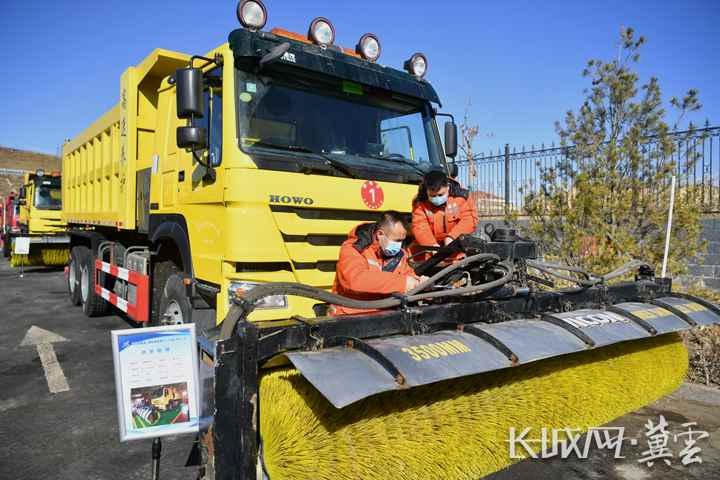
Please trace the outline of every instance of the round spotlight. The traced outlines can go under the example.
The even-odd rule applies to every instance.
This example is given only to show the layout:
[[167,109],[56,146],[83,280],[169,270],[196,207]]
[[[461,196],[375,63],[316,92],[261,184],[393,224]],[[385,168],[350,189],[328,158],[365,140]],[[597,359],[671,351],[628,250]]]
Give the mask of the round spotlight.
[[266,8],[262,2],[258,0],[243,0],[238,3],[236,14],[237,12],[237,17],[243,27],[253,31],[262,29],[265,25],[267,20],[267,12]]
[[335,39],[335,29],[328,19],[321,17],[316,17],[311,23],[309,28],[308,37],[315,43],[321,46],[326,47],[332,45]]
[[379,57],[381,52],[381,48],[379,40],[377,36],[371,33],[365,33],[360,39],[356,47],[356,53],[360,54],[365,59],[374,63]]
[[45,175],[45,173],[43,169],[40,168],[36,170],[35,175],[39,177],[41,177]]
[[410,74],[418,78],[423,78],[427,71],[427,59],[424,54],[420,53],[415,53],[405,62],[404,67]]

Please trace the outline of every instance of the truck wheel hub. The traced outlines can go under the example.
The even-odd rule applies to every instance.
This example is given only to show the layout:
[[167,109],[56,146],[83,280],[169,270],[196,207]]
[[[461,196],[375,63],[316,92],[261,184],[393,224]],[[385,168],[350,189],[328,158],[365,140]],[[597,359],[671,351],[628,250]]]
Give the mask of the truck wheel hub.
[[166,325],[179,325],[184,323],[183,313],[181,308],[178,302],[172,299],[166,308],[162,319],[162,323]]

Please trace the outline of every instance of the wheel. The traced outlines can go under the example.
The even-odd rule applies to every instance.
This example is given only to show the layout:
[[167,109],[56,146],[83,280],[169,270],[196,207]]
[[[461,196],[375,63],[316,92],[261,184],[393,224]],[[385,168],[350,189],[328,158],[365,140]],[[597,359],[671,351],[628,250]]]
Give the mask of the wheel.
[[[155,309],[151,318],[152,325],[156,326],[165,325],[177,325],[192,322],[191,315],[192,307],[189,299],[186,293],[186,289],[183,283],[183,276],[175,265],[170,262],[162,262],[157,265],[155,270],[153,291],[157,291],[155,285],[164,285],[162,289],[157,296],[158,307]],[[155,283],[156,278],[161,281],[164,276],[165,280],[164,284],[160,282]]]
[[102,315],[108,312],[110,304],[101,297],[95,293],[95,258],[91,251],[86,247],[77,247],[80,254],[79,259],[80,271],[80,289],[83,312],[89,317],[93,317]]
[[82,302],[80,284],[80,259],[82,254],[78,247],[73,247],[70,254],[67,279],[68,285],[68,290],[70,301],[74,305],[80,305]]

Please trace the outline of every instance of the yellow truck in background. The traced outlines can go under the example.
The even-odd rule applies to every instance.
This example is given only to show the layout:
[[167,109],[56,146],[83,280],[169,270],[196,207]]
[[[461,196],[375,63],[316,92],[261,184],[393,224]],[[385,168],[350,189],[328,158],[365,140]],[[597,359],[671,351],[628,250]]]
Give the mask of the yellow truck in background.
[[175,408],[183,402],[183,397],[180,391],[174,387],[166,387],[162,387],[162,391],[161,395],[151,400],[152,406],[163,412]]
[[[378,37],[365,35],[355,51],[333,45],[334,30],[320,23],[321,40],[279,29],[266,32],[247,27],[230,33],[229,42],[201,56],[157,49],[137,65],[127,68],[120,78],[118,103],[84,131],[62,146],[64,220],[70,228],[71,248],[68,279],[71,302],[82,305],[86,315],[99,315],[114,305],[135,320],[157,325],[193,322],[213,327],[224,319],[232,299],[265,282],[297,282],[328,289],[332,286],[339,249],[349,231],[361,222],[374,220],[383,209],[409,212],[423,174],[430,169],[446,169],[446,155],[455,156],[456,130],[454,123],[446,123],[447,151],[443,150],[436,122],[437,93],[423,77],[428,64],[424,54],[415,54],[406,64],[407,72],[380,65]],[[279,296],[267,298],[253,314],[255,320],[315,316],[319,307],[310,299]]]
[[61,192],[61,177],[58,171],[48,175],[40,169],[33,173],[26,173],[18,197],[19,208],[18,223],[18,232],[8,238],[12,245],[18,237],[29,238],[30,248],[29,254],[16,254],[11,246],[11,265],[16,266],[22,265],[26,266],[33,265],[56,266],[67,264],[70,237],[65,233],[66,225],[61,218],[62,209]]

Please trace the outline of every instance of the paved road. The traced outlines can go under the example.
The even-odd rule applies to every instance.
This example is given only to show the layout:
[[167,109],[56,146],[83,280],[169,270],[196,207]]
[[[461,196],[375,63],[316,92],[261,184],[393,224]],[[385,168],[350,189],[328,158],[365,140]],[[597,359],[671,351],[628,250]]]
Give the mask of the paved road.
[[[118,440],[113,372],[109,330],[130,326],[121,318],[115,315],[92,319],[84,317],[79,307],[71,307],[68,300],[62,270],[28,269],[23,279],[4,260],[0,260],[0,439],[0,479],[149,479],[150,441],[120,444]],[[698,422],[698,427],[711,433],[711,438],[700,441],[702,464],[669,467],[661,463],[650,469],[636,462],[644,448],[627,446],[623,451],[627,458],[616,461],[608,451],[593,449],[589,460],[539,460],[522,462],[489,478],[493,480],[548,479],[615,479],[630,480],[687,478],[710,479],[720,471],[720,395],[717,391],[685,386],[669,397],[618,420],[612,425],[625,426],[627,436],[645,440],[643,424],[649,419],[656,421],[662,413],[675,429],[688,420]],[[19,345],[32,325],[65,337],[69,341],[54,344],[58,360],[67,378],[70,391],[51,394],[35,347]],[[163,480],[189,480],[195,478],[195,469],[183,467],[192,440],[189,436],[164,440],[162,475]]]
[[[87,319],[79,308],[71,306],[67,297],[64,276],[62,270],[27,269],[23,279],[3,259],[0,264],[0,395],[0,479],[70,479],[150,479],[150,440],[119,444],[118,435],[112,356],[110,346],[110,330],[129,327],[128,323],[116,315]],[[19,346],[31,326],[36,326],[65,337],[69,341],[53,344],[59,362],[67,379],[70,391],[51,394],[35,347]],[[162,479],[195,479],[195,469],[183,468],[192,440],[189,436],[163,440]]]

